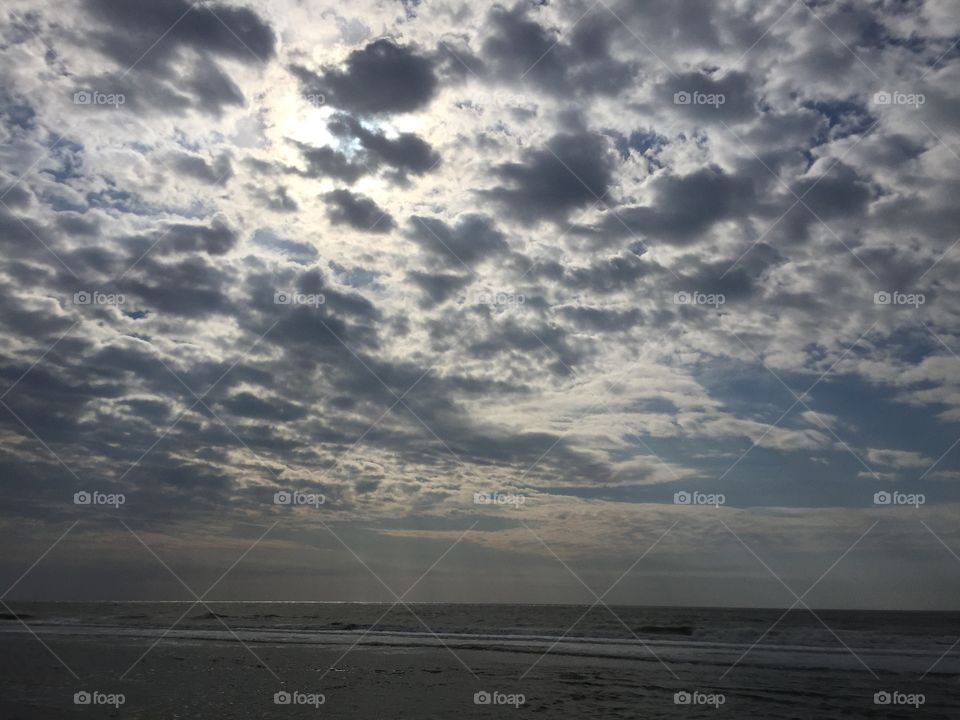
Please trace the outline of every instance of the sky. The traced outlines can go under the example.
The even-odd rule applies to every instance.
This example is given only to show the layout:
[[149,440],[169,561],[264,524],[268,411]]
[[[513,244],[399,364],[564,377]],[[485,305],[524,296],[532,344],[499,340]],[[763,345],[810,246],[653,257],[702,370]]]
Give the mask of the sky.
[[0,598],[19,599],[207,599],[578,603],[954,609],[960,585],[960,329],[957,325],[960,205],[960,15],[953,0],[567,0],[495,4],[448,1],[190,3],[186,0],[2,1],[0,13],[0,537]]

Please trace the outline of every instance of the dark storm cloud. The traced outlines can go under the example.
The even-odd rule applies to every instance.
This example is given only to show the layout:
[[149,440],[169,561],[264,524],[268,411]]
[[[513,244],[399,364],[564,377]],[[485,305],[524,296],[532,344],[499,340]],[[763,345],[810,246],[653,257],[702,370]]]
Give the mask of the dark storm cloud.
[[181,75],[171,80],[147,74],[139,69],[131,74],[110,74],[95,76],[83,76],[76,79],[75,90],[90,90],[124,96],[124,102],[118,109],[111,105],[85,106],[84,112],[114,113],[135,112],[153,112],[172,115],[181,115],[192,108],[219,118],[228,106],[242,107],[245,103],[244,95],[236,83],[211,60],[204,60],[185,68]]
[[[195,255],[186,259],[167,262],[147,257],[137,265],[137,269],[117,285],[139,309],[158,311],[186,317],[199,317],[226,311],[230,308],[225,290],[229,287],[230,276],[212,264],[202,255]],[[193,244],[201,244],[209,239],[209,233],[197,233],[193,228],[184,231],[184,241]],[[225,230],[210,232],[222,242],[230,233]]]
[[279,213],[291,213],[299,210],[299,204],[288,194],[287,187],[280,185],[270,192],[259,187],[254,188],[252,194],[260,203],[269,209]]
[[457,268],[468,266],[481,262],[494,256],[506,253],[509,248],[505,237],[495,226],[491,219],[482,215],[470,214],[462,217],[452,226],[437,218],[411,216],[409,223],[409,237],[431,256],[433,260],[445,265]]
[[270,26],[252,9],[219,4],[199,5],[180,0],[86,0],[85,5],[91,18],[97,23],[83,38],[122,68],[121,74],[110,73],[76,78],[77,90],[92,89],[106,93],[122,94],[125,98],[124,109],[135,111],[151,110],[167,114],[180,114],[191,108],[219,117],[228,106],[242,106],[245,101],[242,91],[215,61],[219,58],[251,64],[270,61],[276,54],[276,38]]
[[229,180],[233,173],[231,160],[228,154],[222,154],[212,163],[199,156],[182,153],[177,153],[169,164],[172,169],[181,174],[189,176],[209,184],[222,184]]
[[328,129],[336,136],[358,140],[365,152],[365,162],[374,166],[386,165],[390,166],[396,179],[400,181],[406,180],[406,174],[421,175],[437,165],[440,158],[428,143],[412,133],[399,133],[396,138],[389,138],[384,134],[368,130],[355,118],[344,115],[338,115],[328,125]]
[[352,162],[346,155],[328,147],[314,147],[301,143],[295,143],[307,165],[307,169],[303,174],[309,177],[329,177],[351,183],[373,170],[361,162]]
[[56,218],[56,224],[62,231],[68,235],[91,237],[95,236],[101,228],[101,222],[99,218],[93,215],[86,217],[82,214],[70,211],[57,213]]
[[528,225],[544,219],[562,223],[570,211],[598,203],[598,198],[604,198],[612,182],[615,159],[607,139],[601,135],[585,132],[554,135],[545,148],[530,150],[524,154],[522,162],[510,162],[496,166],[492,173],[508,185],[482,191],[481,194],[499,203],[509,215]]
[[719,221],[740,218],[755,209],[756,200],[753,182],[750,178],[729,175],[718,168],[705,168],[685,176],[662,175],[652,182],[653,200],[649,206],[620,207],[609,210],[599,226],[592,228],[577,228],[574,233],[586,235],[599,247],[621,242],[626,237],[646,242],[647,238],[673,245],[685,245],[704,239],[704,235]]
[[782,238],[789,243],[798,243],[808,240],[811,230],[824,227],[821,222],[828,223],[844,219],[865,217],[874,194],[869,178],[861,177],[856,170],[839,161],[826,174],[801,179],[791,184],[790,191],[784,194],[782,202],[783,207],[772,219],[774,220],[791,207],[799,196],[804,201],[789,211],[772,233],[772,238]]
[[[218,55],[248,63],[271,60],[275,54],[276,37],[270,27],[254,10],[221,4],[198,5],[182,0],[86,0],[85,5],[91,16],[102,23],[93,33],[99,50],[126,68],[140,60],[139,66],[165,75],[170,72],[168,64],[181,48]],[[151,52],[144,54],[152,46]]]
[[24,208],[29,205],[32,195],[23,185],[15,184],[14,180],[6,176],[0,175],[0,196],[7,208]]
[[589,12],[574,25],[568,39],[556,31],[548,31],[529,16],[529,4],[520,2],[510,9],[497,5],[490,10],[487,21],[493,32],[483,43],[483,58],[499,80],[511,83],[532,82],[545,91],[562,96],[599,94],[613,96],[633,82],[638,68],[635,64],[615,60],[610,54],[610,47],[614,34],[621,26],[614,16],[605,11]]
[[658,276],[664,272],[662,268],[628,252],[595,261],[585,266],[571,266],[552,261],[542,261],[535,264],[529,273],[531,277],[554,282],[570,290],[587,290],[599,294],[609,294],[633,288],[640,280],[648,276]]
[[552,372],[561,377],[570,376],[587,354],[583,349],[574,346],[569,340],[567,331],[562,327],[544,324],[526,325],[510,317],[493,325],[485,336],[472,342],[469,346],[470,352],[480,358],[508,361],[514,354],[533,355],[542,358]]
[[560,315],[578,329],[595,332],[621,332],[627,330],[641,322],[642,316],[639,310],[635,309],[621,310],[579,306],[568,306],[557,309]]
[[[235,245],[238,239],[236,232],[229,225],[216,218],[208,225],[178,223],[167,226],[155,232],[153,237],[149,238],[149,247],[153,248],[151,252],[158,255],[193,252],[204,252],[211,255],[222,255],[230,251]],[[137,242],[142,245],[147,242],[147,239],[141,239]]]
[[308,264],[314,261],[318,256],[317,249],[308,243],[282,238],[268,228],[258,228],[253,234],[251,239],[256,244],[284,255],[293,261],[302,264]]
[[294,420],[303,418],[306,414],[306,410],[298,405],[281,400],[265,400],[249,392],[242,392],[220,402],[221,405],[235,415],[250,418],[278,421]]
[[[758,115],[756,108],[757,100],[754,89],[755,80],[747,73],[732,71],[716,79],[708,74],[693,72],[672,76],[663,81],[657,90],[658,101],[664,106],[669,106],[682,116],[692,118],[702,122],[726,123],[731,124],[753,119]],[[710,97],[715,98],[713,102],[709,102]]]
[[195,67],[192,75],[185,85],[191,90],[195,105],[218,117],[227,106],[233,106],[242,107],[245,103],[244,95],[236,83],[213,62],[201,62]]
[[369,130],[355,118],[340,114],[333,117],[328,124],[328,129],[346,145],[356,142],[361,146],[359,151],[351,149],[349,153],[329,147],[314,147],[295,142],[308,166],[304,174],[310,177],[330,177],[352,183],[364,175],[374,173],[383,168],[388,179],[401,185],[407,183],[409,175],[420,176],[439,165],[440,157],[429,144],[413,133],[400,133],[396,138],[388,138],[385,134]]
[[430,59],[418,53],[415,48],[397,45],[389,39],[380,39],[359,50],[353,51],[347,58],[342,69],[327,66],[319,75],[301,66],[292,66],[291,70],[300,82],[304,93],[323,95],[327,104],[359,114],[372,114],[409,112],[426,106],[436,93],[437,81]]
[[454,297],[457,293],[470,284],[472,277],[468,275],[460,275],[449,273],[442,273],[434,274],[415,271],[407,274],[407,280],[419,288],[423,293],[424,299],[421,303],[421,307],[428,307],[434,304],[440,304]]
[[361,231],[384,234],[390,232],[395,227],[395,223],[391,215],[378,206],[373,200],[365,196],[353,193],[346,189],[339,189],[326,193],[323,197],[327,204],[327,216],[334,225],[347,225]]

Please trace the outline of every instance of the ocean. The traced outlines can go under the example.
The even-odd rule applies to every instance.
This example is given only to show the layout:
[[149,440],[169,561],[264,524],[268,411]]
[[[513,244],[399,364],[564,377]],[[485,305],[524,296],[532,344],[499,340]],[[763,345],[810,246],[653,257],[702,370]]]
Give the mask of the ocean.
[[189,717],[196,711],[226,717],[283,717],[318,711],[326,717],[483,717],[512,712],[541,713],[543,717],[716,717],[719,712],[739,718],[960,717],[960,613],[633,607],[622,606],[329,603],[279,602],[132,602],[62,603],[11,603],[0,621],[0,642],[7,646],[0,675],[2,717],[36,718],[96,710],[96,691],[120,717]]

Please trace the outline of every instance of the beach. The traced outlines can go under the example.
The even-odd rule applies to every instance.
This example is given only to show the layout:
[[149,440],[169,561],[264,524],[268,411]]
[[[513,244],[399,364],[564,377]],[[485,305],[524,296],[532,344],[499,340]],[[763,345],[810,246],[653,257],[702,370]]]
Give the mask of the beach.
[[[792,614],[781,621],[775,642],[763,641],[744,655],[753,626],[743,619],[751,615],[768,627],[781,613],[774,611],[685,610],[614,608],[625,620],[672,620],[673,624],[645,625],[616,635],[614,614],[594,608],[572,632],[525,626],[539,617],[541,623],[582,616],[587,607],[413,605],[408,609],[383,605],[329,604],[210,604],[214,611],[186,603],[18,605],[24,624],[8,617],[0,627],[3,718],[109,717],[126,718],[218,717],[243,718],[325,717],[348,718],[393,718],[508,717],[515,713],[552,717],[716,717],[719,712],[736,718],[893,717],[955,718],[960,707],[958,663],[947,657],[922,679],[922,675],[953,642],[948,633],[958,619],[954,613],[823,613],[843,644],[808,613]],[[382,616],[384,621],[373,630],[360,625]],[[884,620],[888,628],[871,632],[869,623]],[[75,704],[77,693],[88,693],[90,704]],[[172,630],[173,620],[189,611]],[[814,625],[834,640],[832,646]],[[888,627],[896,615],[900,626]]]

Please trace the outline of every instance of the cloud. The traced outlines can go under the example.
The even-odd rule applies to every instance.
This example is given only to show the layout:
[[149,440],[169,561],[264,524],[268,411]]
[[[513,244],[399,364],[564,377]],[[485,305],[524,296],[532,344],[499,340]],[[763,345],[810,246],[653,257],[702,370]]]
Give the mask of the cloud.
[[325,194],[324,198],[328,206],[327,216],[334,225],[347,225],[363,232],[380,233],[389,233],[395,226],[392,216],[367,197],[353,193],[345,189],[338,189]]
[[223,154],[212,163],[208,163],[203,157],[184,153],[176,153],[171,162],[171,167],[180,173],[209,184],[224,184],[234,175],[229,155]]
[[574,95],[601,95],[614,96],[634,81],[639,68],[639,63],[618,61],[611,56],[610,50],[619,22],[613,15],[602,11],[585,13],[566,36],[555,31],[549,31],[529,16],[529,4],[518,2],[511,10],[497,4],[489,11],[488,22],[492,33],[483,41],[483,58],[499,81],[517,84],[525,80],[552,94],[567,97]]
[[915,468],[929,468],[934,464],[933,460],[917,452],[875,448],[869,448],[866,455],[868,462],[887,467],[892,467],[900,469]]
[[570,211],[598,203],[607,193],[613,178],[614,161],[606,137],[586,132],[572,134],[558,134],[551,138],[543,149],[528,150],[524,154],[521,162],[506,162],[493,167],[493,174],[506,185],[481,191],[482,195],[499,203],[507,214],[528,226],[543,219],[561,223],[565,221]]
[[358,119],[339,113],[328,124],[328,128],[345,146],[355,142],[359,144],[359,151],[337,150],[331,147],[313,147],[300,143],[296,143],[308,165],[305,174],[310,177],[330,177],[352,183],[365,175],[374,174],[382,168],[386,168],[385,175],[391,181],[402,185],[407,183],[410,175],[419,176],[431,171],[439,165],[441,157],[429,144],[413,133],[401,133],[392,138],[381,132],[368,130]]
[[497,230],[491,218],[481,215],[469,214],[462,217],[452,226],[437,218],[413,216],[409,219],[409,237],[423,249],[435,263],[452,267],[471,266],[507,252],[508,246],[505,235]]
[[185,49],[222,56],[246,63],[270,61],[276,54],[276,37],[269,25],[252,9],[221,4],[195,6],[183,0],[86,0],[84,5],[90,14],[101,23],[94,36],[97,48],[126,68],[140,60],[139,67],[165,74],[172,72],[169,66],[179,51]]
[[327,104],[360,115],[409,112],[426,107],[437,91],[437,81],[430,58],[419,54],[414,47],[397,45],[392,40],[384,38],[375,41],[349,54],[341,69],[329,66],[318,74],[296,64],[290,70],[299,80],[305,93],[324,95]]

